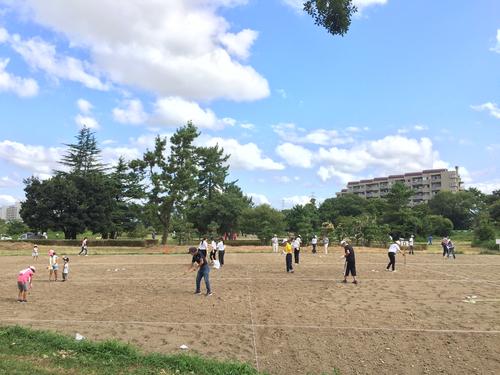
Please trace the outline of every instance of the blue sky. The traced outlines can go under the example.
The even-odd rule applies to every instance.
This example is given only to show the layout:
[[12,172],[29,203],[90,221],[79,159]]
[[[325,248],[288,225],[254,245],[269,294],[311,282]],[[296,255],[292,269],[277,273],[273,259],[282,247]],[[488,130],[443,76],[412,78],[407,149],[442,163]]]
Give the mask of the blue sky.
[[129,159],[141,156],[156,134],[169,135],[190,118],[200,129],[199,145],[220,144],[231,156],[231,176],[256,203],[269,203],[279,208],[305,202],[313,195],[320,200],[334,196],[349,180],[458,165],[467,187],[475,186],[486,192],[500,188],[500,172],[497,161],[500,154],[500,2],[493,0],[463,1],[354,0],[360,10],[345,37],[332,37],[300,10],[300,0],[169,0],[163,1],[65,0],[0,0],[0,206],[23,198],[23,179],[32,175],[49,178],[67,142],[71,142],[82,124],[93,127],[103,150],[103,159],[112,164],[121,154]]

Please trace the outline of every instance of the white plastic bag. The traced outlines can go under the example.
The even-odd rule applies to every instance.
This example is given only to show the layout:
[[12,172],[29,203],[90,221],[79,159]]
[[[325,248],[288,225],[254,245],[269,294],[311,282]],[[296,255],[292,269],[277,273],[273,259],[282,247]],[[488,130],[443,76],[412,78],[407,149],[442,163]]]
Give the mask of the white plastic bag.
[[219,269],[220,268],[220,264],[219,260],[214,260],[213,262],[213,266],[215,269]]

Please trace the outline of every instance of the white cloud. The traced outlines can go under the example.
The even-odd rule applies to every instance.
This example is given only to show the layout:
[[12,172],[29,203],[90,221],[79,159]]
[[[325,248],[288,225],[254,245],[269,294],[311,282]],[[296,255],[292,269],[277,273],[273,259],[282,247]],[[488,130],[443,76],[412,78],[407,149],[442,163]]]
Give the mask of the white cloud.
[[136,99],[131,100],[125,100],[122,104],[121,108],[117,107],[112,110],[114,120],[120,123],[131,124],[141,124],[145,122],[148,118],[148,116],[145,112],[141,101]]
[[47,148],[42,146],[28,145],[7,140],[0,142],[0,159],[20,167],[33,173],[51,174],[54,169],[60,169],[61,167],[58,162],[63,154],[63,149],[54,147]]
[[[232,31],[230,23],[219,13],[222,8],[244,4],[243,0],[198,0],[194,1],[164,0],[129,0],[119,4],[114,0],[52,0],[22,0],[8,3],[18,10],[29,9],[23,14],[38,23],[66,36],[72,45],[87,50],[94,66],[113,82],[147,90],[161,96],[177,96],[195,100],[208,100],[220,98],[238,101],[251,101],[269,96],[268,82],[250,66],[234,60],[232,56],[243,58],[248,55],[251,46],[257,35],[253,30]],[[107,22],[102,22],[104,14]]]
[[90,129],[99,129],[100,127],[98,121],[94,118],[90,116],[86,116],[81,114],[78,114],[75,118],[75,123],[77,124],[79,128],[83,128],[84,126]]
[[302,195],[301,196],[295,195],[296,196],[285,197],[284,196],[283,201],[287,207],[291,207],[297,205],[304,205],[310,202],[311,198],[310,196]]
[[279,182],[282,183],[286,184],[292,182],[292,179],[289,177],[285,175],[283,176],[275,176],[274,179]]
[[113,166],[117,164],[119,158],[122,157],[127,161],[140,158],[142,157],[142,152],[136,148],[130,147],[105,147],[102,151],[102,161],[107,164]]
[[490,115],[498,119],[500,119],[500,109],[497,105],[496,103],[488,102],[485,103],[480,105],[472,105],[471,108],[476,111],[488,111]]
[[55,46],[42,40],[40,37],[23,40],[18,34],[14,34],[9,38],[12,48],[23,57],[23,58],[33,69],[42,70],[54,79],[63,79],[78,82],[89,88],[99,90],[105,90],[110,89],[108,85],[103,83],[98,77],[91,73],[92,67],[88,62],[82,61],[76,58],[57,54]]
[[283,140],[287,142],[291,142],[299,144],[333,145],[338,145],[350,143],[354,141],[352,137],[348,136],[341,136],[337,130],[316,129],[309,131],[305,129],[297,127],[294,123],[282,123],[271,126],[272,128],[277,135]]
[[425,125],[415,125],[413,128],[414,130],[419,131],[423,131],[428,130],[428,127]]
[[192,121],[198,128],[213,129],[222,129],[225,125],[223,121],[217,118],[216,114],[210,109],[202,109],[199,104],[195,102],[185,100],[179,97],[168,97],[166,98],[158,99],[155,104],[155,117],[154,121],[166,126],[184,126],[188,121]]
[[299,167],[304,168],[308,168],[312,167],[313,161],[313,153],[307,149],[301,146],[290,143],[283,143],[276,148],[276,153],[281,157],[291,166]]
[[336,168],[332,166],[326,167],[322,166],[318,169],[317,174],[323,182],[324,182],[332,178],[336,178],[343,184],[347,184],[347,182],[355,180],[355,179],[354,175],[336,170]]
[[0,188],[13,187],[20,186],[20,182],[18,181],[16,181],[11,178],[7,176],[3,176],[5,177],[0,177]]
[[433,149],[433,145],[430,139],[424,137],[419,140],[396,135],[391,135],[378,140],[366,141],[357,144],[350,148],[341,148],[333,147],[329,149],[320,148],[318,162],[324,164],[322,169],[318,173],[324,181],[335,176],[343,180],[350,175],[358,174],[370,168],[370,175],[383,175],[434,168],[447,168],[448,164],[440,159],[438,152]]
[[247,170],[283,170],[285,165],[275,162],[270,158],[262,155],[262,151],[255,143],[240,144],[237,140],[214,137],[203,143],[204,145],[213,146],[217,144],[224,149],[225,154],[230,154],[229,165],[230,163],[231,168]]
[[91,111],[93,107],[93,105],[88,101],[84,99],[81,98],[77,100],[77,106],[82,113],[85,114],[89,114]]
[[39,89],[38,85],[36,81],[30,78],[24,78],[13,75],[7,72],[6,68],[9,62],[9,59],[0,59],[0,91],[12,92],[21,97],[31,97],[37,95]]
[[245,29],[237,33],[226,33],[221,35],[220,39],[221,43],[225,46],[230,54],[242,59],[247,59],[250,54],[250,49],[252,45],[258,36],[258,32],[249,29]]
[[9,36],[9,35],[6,29],[0,27],[0,43],[3,43],[7,41]]
[[18,201],[19,200],[10,195],[0,195],[0,206],[7,206],[12,205]]
[[270,203],[268,199],[265,195],[256,193],[246,193],[245,195],[251,198],[255,205],[267,204],[271,204]]
[[494,180],[482,182],[478,182],[470,183],[468,187],[474,187],[486,194],[491,194],[493,191],[500,190],[500,179],[494,179]]
[[490,51],[497,52],[495,53],[500,53],[500,29],[497,29],[496,40],[496,45],[494,47],[490,48]]
[[241,128],[249,130],[253,130],[255,127],[255,125],[251,123],[241,123],[240,126]]

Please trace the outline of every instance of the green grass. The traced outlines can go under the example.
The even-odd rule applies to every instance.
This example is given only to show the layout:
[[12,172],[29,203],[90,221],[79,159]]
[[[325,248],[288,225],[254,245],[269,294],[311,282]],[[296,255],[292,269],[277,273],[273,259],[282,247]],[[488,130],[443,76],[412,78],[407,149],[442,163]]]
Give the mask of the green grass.
[[105,375],[124,374],[144,375],[148,374],[169,375],[185,374],[208,375],[255,375],[259,374],[254,368],[247,364],[232,362],[223,362],[192,355],[181,355],[143,354],[133,346],[115,341],[93,342],[85,340],[77,341],[66,336],[46,331],[38,331],[16,326],[10,327],[0,327],[0,374],[101,374]]

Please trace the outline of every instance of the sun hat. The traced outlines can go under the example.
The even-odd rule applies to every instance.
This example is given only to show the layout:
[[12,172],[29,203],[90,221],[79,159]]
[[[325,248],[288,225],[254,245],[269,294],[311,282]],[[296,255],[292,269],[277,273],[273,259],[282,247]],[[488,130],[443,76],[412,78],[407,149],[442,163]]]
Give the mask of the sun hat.
[[193,254],[198,250],[196,247],[191,247],[188,249],[188,253]]
[[34,272],[36,272],[36,268],[33,266],[29,266],[30,269]]

